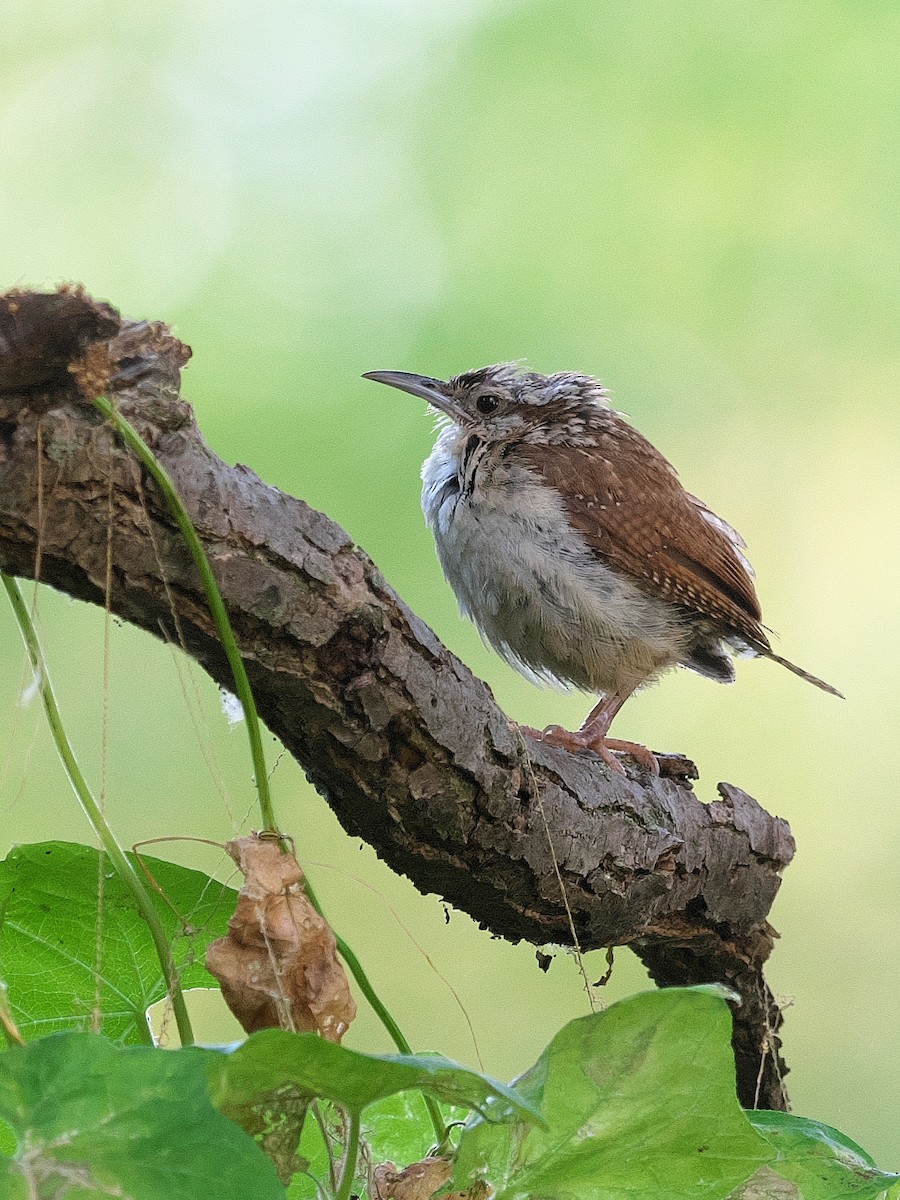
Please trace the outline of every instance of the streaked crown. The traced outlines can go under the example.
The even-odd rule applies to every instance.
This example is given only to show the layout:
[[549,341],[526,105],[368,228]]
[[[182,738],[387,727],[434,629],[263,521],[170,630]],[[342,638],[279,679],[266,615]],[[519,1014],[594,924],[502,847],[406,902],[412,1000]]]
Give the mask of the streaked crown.
[[446,381],[404,372],[383,371],[369,372],[363,376],[420,397],[456,424],[488,440],[522,436],[541,430],[540,440],[555,441],[577,440],[598,412],[609,412],[608,392],[595,378],[571,372],[560,372],[549,376],[525,370],[513,363],[501,363],[463,373]]

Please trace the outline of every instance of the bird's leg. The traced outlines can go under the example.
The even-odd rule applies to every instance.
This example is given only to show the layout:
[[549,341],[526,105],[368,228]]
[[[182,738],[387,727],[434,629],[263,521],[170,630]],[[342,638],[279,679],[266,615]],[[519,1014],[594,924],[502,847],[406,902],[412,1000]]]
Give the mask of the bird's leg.
[[659,775],[660,769],[656,756],[643,745],[619,739],[610,739],[607,735],[612,722],[621,707],[632,693],[633,688],[613,693],[598,703],[577,732],[568,731],[559,726],[550,726],[538,735],[543,741],[575,751],[585,749],[595,753],[616,772],[625,774],[621,764],[614,756],[613,751],[627,753],[654,775]]
[[613,719],[634,689],[630,689],[626,691],[614,693],[599,703],[591,712],[576,735],[588,749],[593,750],[606,762],[621,771],[621,766],[612,755],[612,750],[628,754],[655,775],[660,775],[659,762],[654,754],[646,747],[641,744],[621,739],[612,739],[607,736]]

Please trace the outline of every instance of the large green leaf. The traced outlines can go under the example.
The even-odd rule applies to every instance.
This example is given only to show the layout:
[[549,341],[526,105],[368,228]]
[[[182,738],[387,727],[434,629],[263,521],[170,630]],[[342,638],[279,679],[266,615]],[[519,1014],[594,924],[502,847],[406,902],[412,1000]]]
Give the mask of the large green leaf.
[[[14,1016],[25,1038],[63,1029],[88,1029],[96,1012],[104,1034],[125,1042],[148,1041],[145,1009],[166,995],[166,987],[153,943],[130,895],[104,858],[102,868],[102,898],[100,882],[101,859],[96,849],[72,843],[52,842],[16,847],[0,865],[0,962]],[[201,873],[156,859],[142,858],[170,903],[151,889],[171,945],[173,957],[184,986],[218,987],[203,965],[205,944],[224,933],[237,893]]]
[[752,1111],[747,1114],[751,1122],[777,1152],[770,1165],[777,1174],[797,1185],[799,1195],[805,1200],[838,1200],[845,1197],[857,1200],[873,1200],[886,1194],[890,1187],[893,1195],[900,1194],[900,1175],[881,1172],[868,1154],[848,1138],[831,1127],[817,1121],[785,1113],[768,1111]]
[[6,1200],[34,1200],[33,1193],[30,1197],[28,1182],[18,1169],[15,1163],[8,1158],[0,1157],[0,1195]]
[[[136,1200],[283,1200],[284,1192],[270,1162],[249,1136],[215,1110],[209,1100],[203,1061],[187,1051],[166,1052],[147,1047],[124,1047],[92,1034],[62,1033],[0,1053],[0,1118],[13,1128],[20,1146],[12,1159],[0,1160],[0,1187],[9,1181],[11,1188],[1,1194],[47,1200],[62,1196],[94,1197],[126,1196]],[[19,1180],[27,1183],[27,1192],[18,1188]]]
[[572,1021],[559,1032],[535,1064],[515,1085],[517,1091],[540,1111],[547,1125],[492,1125],[476,1117],[463,1132],[453,1184],[462,1190],[483,1178],[495,1189],[495,1200],[530,1197],[596,1200],[707,1200],[724,1197],[775,1155],[769,1143],[753,1129],[736,1100],[730,1011],[716,988],[664,989],[637,995],[602,1012]]
[[369,1055],[341,1047],[310,1033],[296,1034],[274,1029],[256,1032],[231,1053],[206,1051],[212,1098],[223,1111],[238,1110],[280,1088],[293,1087],[356,1112],[383,1098],[412,1089],[426,1092],[441,1100],[479,1111],[488,1121],[541,1120],[527,1098],[517,1091],[438,1055]]

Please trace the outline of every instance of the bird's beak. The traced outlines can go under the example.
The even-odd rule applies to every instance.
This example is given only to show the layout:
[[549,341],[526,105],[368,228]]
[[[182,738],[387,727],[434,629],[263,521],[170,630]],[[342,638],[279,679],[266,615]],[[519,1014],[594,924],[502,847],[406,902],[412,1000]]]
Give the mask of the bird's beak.
[[459,423],[466,424],[468,420],[465,412],[447,396],[447,383],[437,379],[412,373],[397,371],[374,371],[364,373],[362,377],[379,382],[406,392],[423,399],[429,404]]

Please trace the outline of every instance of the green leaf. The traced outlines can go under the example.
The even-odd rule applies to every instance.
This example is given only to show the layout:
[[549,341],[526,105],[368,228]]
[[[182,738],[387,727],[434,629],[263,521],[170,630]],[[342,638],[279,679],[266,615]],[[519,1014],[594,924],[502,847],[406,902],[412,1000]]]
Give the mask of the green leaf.
[[803,1200],[837,1200],[844,1197],[860,1200],[875,1200],[900,1181],[900,1175],[880,1172],[869,1155],[850,1139],[828,1125],[791,1114],[769,1111],[749,1111],[747,1115],[751,1123],[766,1139],[777,1153],[770,1165],[773,1170],[796,1185]]
[[751,1126],[736,1100],[730,1012],[717,988],[694,988],[650,991],[611,1006],[608,1010],[572,1021],[559,1032],[535,1064],[515,1085],[517,1091],[541,1112],[547,1127],[516,1125],[493,1126],[474,1118],[463,1132],[452,1186],[464,1191],[478,1178],[493,1185],[496,1200],[538,1196],[545,1200],[561,1197],[589,1200],[711,1200],[724,1197],[774,1156],[771,1147]]
[[[99,888],[100,854],[93,848],[72,843],[52,842],[16,847],[0,865],[0,953],[13,1016],[26,1039],[62,1029],[89,1029],[96,1008],[105,1034],[123,1042],[148,1042],[145,1009],[166,995],[166,988],[152,940],[127,890],[103,858],[102,901]],[[145,856],[142,860],[174,908],[153,892],[184,987],[219,987],[203,966],[205,943],[224,933],[237,893],[201,873]],[[102,955],[98,964],[98,934]]]
[[30,1198],[28,1182],[20,1172],[15,1163],[8,1158],[0,1157],[0,1195],[6,1200],[34,1200],[33,1194]]
[[424,1091],[443,1101],[479,1111],[492,1121],[540,1119],[524,1097],[512,1089],[440,1056],[420,1055],[373,1056],[350,1050],[311,1034],[296,1034],[274,1029],[256,1032],[231,1053],[201,1051],[209,1059],[210,1084],[214,1102],[225,1111],[242,1108],[281,1087],[292,1086],[356,1112],[390,1095],[412,1089]]
[[14,1157],[3,1160],[6,1176],[25,1181],[34,1200],[45,1200],[64,1195],[91,1197],[127,1196],[134,1200],[172,1200],[186,1196],[196,1200],[283,1200],[285,1194],[268,1159],[247,1135],[215,1110],[209,1100],[203,1063],[190,1051],[162,1051],[147,1047],[123,1047],[93,1034],[61,1033],[0,1053],[0,1117],[11,1125],[20,1143]]

